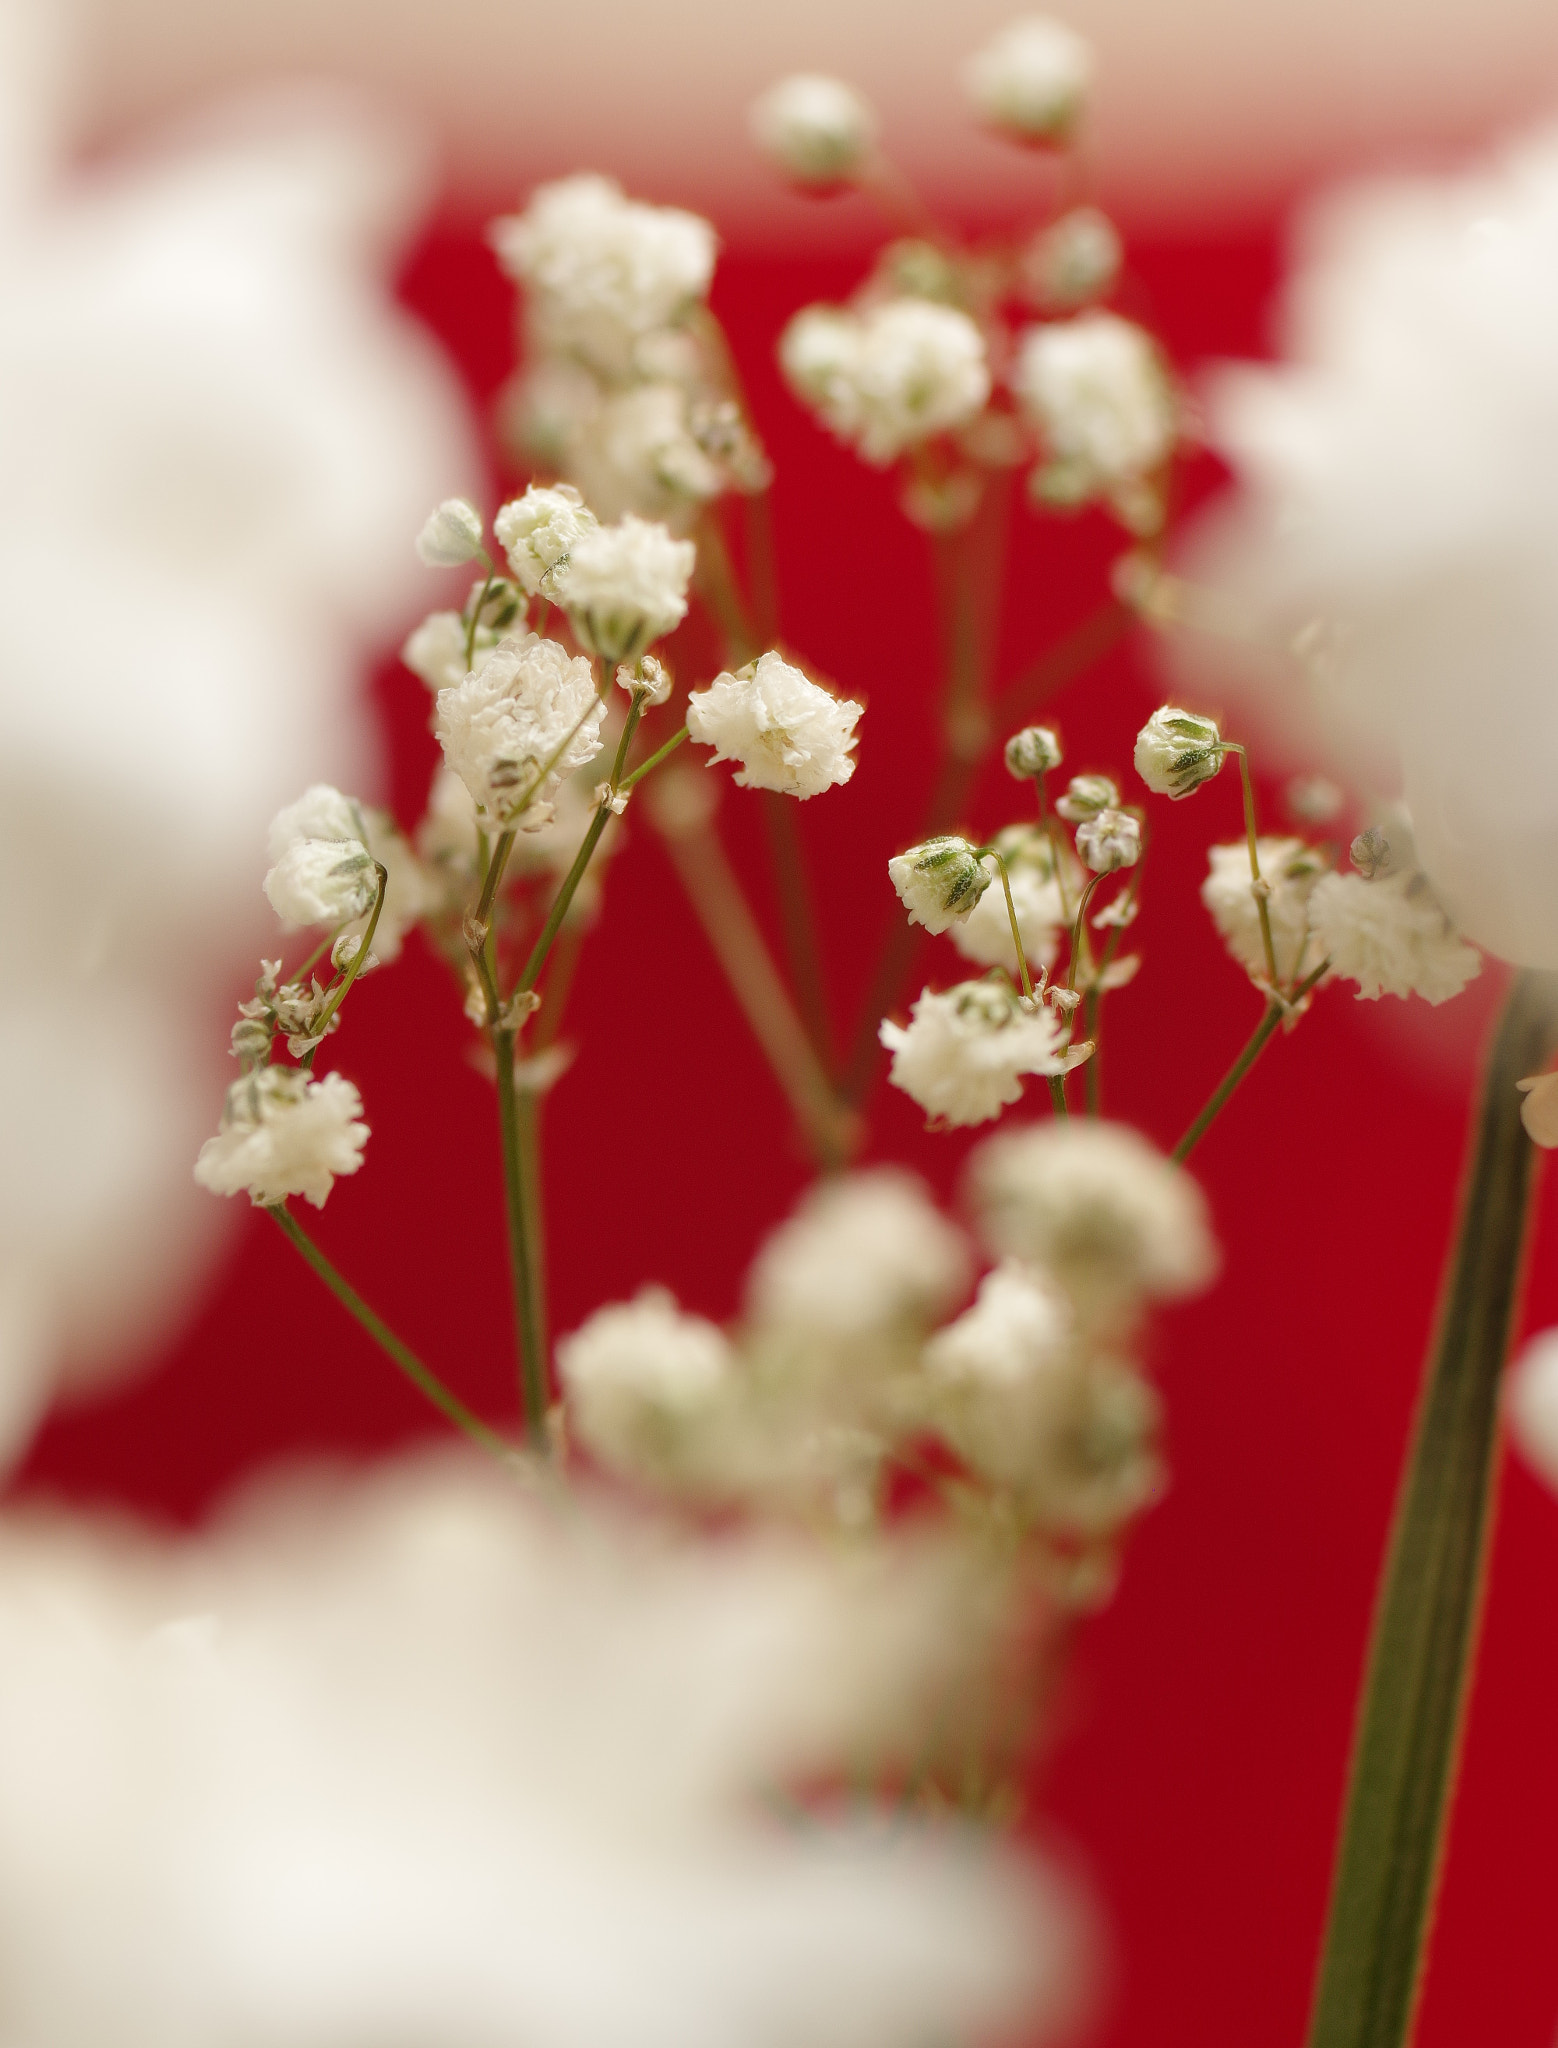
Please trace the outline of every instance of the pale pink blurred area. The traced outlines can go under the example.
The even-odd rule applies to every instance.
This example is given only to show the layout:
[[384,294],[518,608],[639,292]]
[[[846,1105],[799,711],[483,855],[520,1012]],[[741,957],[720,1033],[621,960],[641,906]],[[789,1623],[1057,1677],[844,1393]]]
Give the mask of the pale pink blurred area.
[[[480,198],[588,163],[641,191],[710,212],[728,234],[807,245],[866,233],[866,202],[855,198],[821,208],[782,192],[746,142],[747,107],[761,89],[788,71],[833,71],[866,93],[881,110],[886,145],[941,207],[999,213],[1032,204],[1034,165],[972,127],[956,86],[961,65],[980,42],[1024,9],[1008,0],[970,0],[959,8],[902,0],[799,0],[780,8],[739,0],[579,0],[564,8],[534,0],[469,0],[457,10],[381,0],[100,0],[91,8],[83,114],[106,137],[220,87],[308,67],[368,84],[435,124],[452,188]],[[1048,9],[1094,42],[1098,80],[1090,142],[1102,197],[1139,228],[1255,219],[1315,179],[1456,149],[1534,115],[1558,100],[1558,12],[1545,0],[1063,0]]]

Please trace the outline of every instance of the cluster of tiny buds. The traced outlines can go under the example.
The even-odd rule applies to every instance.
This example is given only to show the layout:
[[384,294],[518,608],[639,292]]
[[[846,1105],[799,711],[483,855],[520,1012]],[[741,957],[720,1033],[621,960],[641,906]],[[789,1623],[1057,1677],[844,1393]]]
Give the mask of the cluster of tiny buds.
[[1004,759],[1008,774],[1020,781],[1037,779],[1061,765],[1062,755],[1058,734],[1053,728],[1034,725],[1023,728],[1007,741],[1004,751]]
[[667,666],[653,655],[644,655],[636,663],[620,665],[616,672],[616,683],[631,697],[637,697],[644,708],[658,707],[667,702],[673,690],[673,678]]
[[1394,863],[1394,855],[1389,837],[1382,827],[1370,826],[1352,840],[1349,850],[1350,863],[1365,880],[1373,880],[1390,872]]
[[320,1031],[318,1022],[330,996],[315,976],[308,985],[301,982],[279,983],[281,962],[264,960],[253,998],[239,1005],[239,1015],[230,1035],[230,1052],[248,1072],[269,1062],[275,1035],[286,1035],[289,1053],[296,1059],[304,1058],[330,1032],[340,1027],[338,1014],[330,1016]]

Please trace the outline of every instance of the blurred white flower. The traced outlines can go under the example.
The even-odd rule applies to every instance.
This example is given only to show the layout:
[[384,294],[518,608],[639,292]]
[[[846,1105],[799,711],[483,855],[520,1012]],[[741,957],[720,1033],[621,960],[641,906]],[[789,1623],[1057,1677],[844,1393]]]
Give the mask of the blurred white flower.
[[1068,311],[1112,291],[1124,257],[1120,235],[1109,218],[1094,207],[1082,206],[1065,213],[1034,237],[1019,259],[1019,274],[1031,300],[1048,312]]
[[[1005,827],[992,842],[1006,864],[1011,895],[1024,955],[1031,968],[1052,965],[1058,953],[1061,933],[1074,916],[1086,877],[1062,841],[1062,868],[1057,867],[1055,844],[1040,827]],[[958,952],[978,965],[1001,968],[1015,979],[1019,970],[1008,905],[993,858],[986,855],[985,866],[993,881],[966,918],[951,928],[950,936]]]
[[0,121],[32,144],[0,157],[0,448],[0,952],[0,1142],[10,1167],[0,1205],[0,1295],[29,1301],[6,1325],[32,1334],[15,1348],[0,1334],[0,1451],[68,1353],[76,1376],[98,1374],[145,1339],[215,1222],[188,1169],[222,1086],[207,1025],[269,920],[253,884],[268,817],[313,771],[361,786],[372,774],[359,690],[359,648],[399,629],[418,574],[406,541],[449,478],[476,468],[456,383],[429,341],[393,304],[385,279],[421,201],[420,171],[401,134],[326,93],[241,105],[120,167],[104,161],[66,183],[60,127],[35,45],[63,26],[64,10],[13,9],[0,36]]
[[607,1464],[631,1471],[654,1463],[659,1452],[672,1450],[679,1425],[703,1412],[724,1390],[731,1368],[731,1350],[720,1329],[702,1317],[683,1313],[665,1288],[648,1287],[631,1302],[603,1306],[556,1346],[557,1365],[574,1429],[587,1448]]
[[1013,20],[968,60],[964,70],[964,87],[976,111],[985,122],[1017,141],[1051,143],[1066,141],[1081,115],[1092,80],[1094,63],[1091,45],[1070,26],[1046,16],[1028,15]]
[[944,1660],[945,1614],[876,1549],[849,1558],[797,1539],[687,1543],[540,1497],[453,1459],[393,1467],[347,1489],[295,1481],[209,1536],[181,1543],[39,1517],[0,1525],[0,1921],[6,1930],[0,2032],[48,2048],[244,2041],[262,2048],[345,2048],[388,2038],[412,2048],[731,2048],[898,2048],[1020,2023],[1046,2034],[1075,1998],[1081,1916],[1067,1889],[1042,1867],[945,1827],[764,1813],[763,1795],[878,1745]]
[[770,789],[805,799],[848,782],[854,772],[855,727],[864,707],[852,699],[839,699],[771,650],[737,673],[722,672],[703,690],[688,693],[687,728],[692,741],[712,748],[712,762],[736,759],[743,765],[733,778],[739,786]]
[[[1256,842],[1261,875],[1270,888],[1267,909],[1279,980],[1285,984],[1319,964],[1325,953],[1319,945],[1310,946],[1309,902],[1317,882],[1328,870],[1323,858],[1298,838],[1261,838]],[[1257,900],[1253,892],[1247,839],[1208,847],[1209,874],[1201,886],[1200,896],[1231,956],[1253,977],[1265,980],[1267,968]]]
[[[1380,180],[1339,195],[1310,220],[1285,305],[1286,364],[1225,371],[1208,394],[1211,432],[1242,488],[1205,532],[1189,566],[1270,638],[1271,659],[1248,668],[1267,721],[1312,757],[1318,735],[1353,781],[1401,782],[1417,828],[1419,858],[1451,918],[1472,940],[1517,963],[1558,967],[1558,693],[1558,585],[1551,572],[1558,519],[1558,133],[1548,130],[1458,177]],[[1281,653],[1299,635],[1301,672]],[[1217,658],[1199,643],[1190,658]]]
[[1435,1005],[1455,997],[1481,970],[1480,955],[1457,935],[1424,874],[1415,870],[1366,880],[1361,875],[1332,873],[1321,877],[1310,893],[1308,911],[1316,958],[1329,957],[1334,974],[1359,985],[1359,999],[1377,999],[1386,992],[1403,998],[1414,993]]
[[914,444],[969,422],[982,409],[991,389],[985,341],[976,323],[957,308],[904,296],[879,303],[858,314],[824,306],[806,308],[787,325],[780,342],[780,365],[793,390],[869,463],[883,468]]
[[482,546],[483,526],[479,512],[465,499],[453,498],[441,502],[427,518],[415,542],[416,553],[425,566],[439,569],[459,566],[474,558]]
[[256,1204],[274,1204],[298,1194],[322,1208],[336,1178],[357,1173],[370,1130],[360,1119],[363,1105],[357,1088],[337,1072],[318,1078],[300,1068],[269,1064],[243,1076],[230,1087],[219,1133],[203,1144],[193,1171],[198,1184],[223,1197],[246,1191]]
[[748,1318],[761,1327],[835,1336],[857,1336],[907,1323],[928,1322],[947,1309],[966,1291],[971,1267],[969,1249],[961,1233],[937,1211],[921,1181],[901,1168],[880,1167],[820,1182],[807,1193],[793,1215],[769,1234],[754,1261],[748,1278]]
[[1514,1442],[1547,1485],[1558,1492],[1558,1329],[1550,1328],[1530,1337],[1508,1372],[1505,1391],[1505,1408]]
[[783,174],[799,185],[825,190],[853,180],[868,163],[875,145],[878,125],[872,108],[855,90],[839,79],[824,75],[798,74],[780,80],[759,98],[750,111],[749,124],[754,141]]
[[1132,530],[1153,531],[1160,509],[1148,482],[1172,455],[1179,431],[1179,401],[1157,346],[1148,331],[1112,313],[1098,311],[1028,329],[1020,343],[1011,384],[1043,437],[1047,460],[1034,474],[1032,486],[1041,499],[1070,505],[1104,494]]
[[909,1095],[931,1118],[953,1126],[970,1125],[991,1119],[1022,1096],[1022,1075],[1061,1075],[1087,1055],[1083,1048],[1066,1046],[1064,1027],[1052,1009],[1025,1010],[1009,984],[988,979],[961,983],[938,993],[926,988],[912,1006],[907,1027],[885,1018],[879,1026],[879,1042],[893,1053],[888,1080]]

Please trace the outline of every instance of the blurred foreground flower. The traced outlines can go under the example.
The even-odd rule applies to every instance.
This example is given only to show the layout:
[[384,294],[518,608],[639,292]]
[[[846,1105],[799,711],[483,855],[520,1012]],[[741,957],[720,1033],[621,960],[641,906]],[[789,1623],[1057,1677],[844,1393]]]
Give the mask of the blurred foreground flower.
[[176,1544],[44,1517],[0,1524],[0,1923],[5,1927],[0,2032],[45,2048],[221,2042],[351,2048],[363,2041],[540,2048],[884,2048],[1022,2020],[1032,2040],[1073,2014],[1086,1950],[1086,1916],[1063,1882],[1038,1862],[980,1846],[972,1833],[855,1805],[833,1818],[788,1804],[788,1783],[877,1756],[947,1658],[950,1583],[791,1537],[692,1543],[606,1516],[587,1500],[540,1497],[459,1458],[420,1459],[346,1486],[304,1481],[253,1501],[214,1536]]
[[0,927],[7,969],[0,991],[0,1141],[10,1167],[0,1201],[0,1449],[22,1437],[66,1356],[73,1375],[98,1372],[138,1341],[200,1240],[187,1156],[208,1112],[212,1074],[198,1033],[257,932],[251,870],[270,813],[314,771],[361,784],[367,748],[355,705],[359,647],[400,623],[410,532],[441,485],[473,463],[453,383],[426,339],[391,306],[382,279],[418,206],[418,178],[403,137],[324,95],[224,110],[221,128],[195,131],[133,163],[58,183],[51,16],[16,9],[0,25],[0,114],[12,139],[0,168],[0,449]]

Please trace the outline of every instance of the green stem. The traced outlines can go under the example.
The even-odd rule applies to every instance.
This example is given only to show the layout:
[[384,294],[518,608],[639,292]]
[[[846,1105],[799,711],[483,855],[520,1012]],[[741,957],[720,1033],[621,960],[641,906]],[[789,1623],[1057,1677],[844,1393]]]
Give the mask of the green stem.
[[1011,934],[1021,979],[1024,996],[1031,1000],[1033,995],[1033,986],[1019,927],[1006,864],[1003,857],[990,846],[984,850],[996,863],[1004,892]]
[[524,993],[533,989],[553,943],[612,814],[608,791],[619,791],[632,783],[621,781],[623,767],[643,709],[643,694],[635,692],[620,740],[606,798],[600,804],[536,940],[514,993]]
[[644,777],[657,767],[690,737],[685,725],[641,764],[622,779],[617,785],[619,792],[630,790]]
[[491,1032],[496,1069],[500,1130],[521,1402],[527,1440],[536,1450],[545,1452],[548,1374],[537,1274],[534,1263],[537,1233],[527,1198],[531,1195],[523,1162],[521,1124],[514,1073],[515,1031],[500,1028]]
[[1309,2034],[1309,2048],[1399,2048],[1411,2038],[1480,1613],[1496,1459],[1499,1383],[1517,1309],[1534,1178],[1535,1151],[1521,1127],[1517,1080],[1543,1067],[1558,1037],[1558,976],[1528,972],[1518,976],[1497,1029],[1488,1064],[1447,1288],[1398,1499],[1372,1630],[1326,1931]]
[[262,1205],[323,1283],[429,1402],[474,1442],[507,1464],[515,1456],[514,1448],[492,1430],[428,1369],[370,1308],[302,1229],[284,1204]]
[[1065,1090],[1065,1077],[1061,1075],[1052,1075],[1047,1078],[1054,1113],[1061,1117],[1067,1117],[1070,1113]]
[[488,572],[477,600],[470,613],[465,636],[465,662],[467,673],[473,668],[475,639],[480,625],[481,616],[497,574],[485,554],[483,559],[488,560]]
[[1223,749],[1238,756],[1253,893],[1256,901],[1269,983],[1273,990],[1280,988],[1267,901],[1267,892],[1263,885],[1259,866],[1257,825],[1253,789],[1246,752],[1243,746],[1229,743]]
[[1264,1016],[1218,1087],[1175,1147],[1172,1156],[1178,1164],[1184,1162],[1256,1061],[1284,1016],[1314,988],[1330,967],[1328,957],[1297,985],[1289,1002],[1271,998]]
[[[377,880],[375,901],[369,921],[361,940],[357,946],[349,968],[315,1021],[313,1034],[321,1039],[367,961],[372,941],[382,914],[388,883],[387,869],[380,863],[374,862]],[[311,1049],[305,1064],[312,1066],[313,1053]]]

